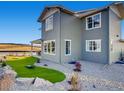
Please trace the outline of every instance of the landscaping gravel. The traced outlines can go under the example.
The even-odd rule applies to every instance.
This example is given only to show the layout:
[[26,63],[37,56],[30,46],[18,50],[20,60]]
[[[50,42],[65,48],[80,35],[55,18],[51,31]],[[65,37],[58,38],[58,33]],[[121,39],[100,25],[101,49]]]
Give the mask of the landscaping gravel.
[[[85,91],[120,91],[124,90],[124,69],[123,71],[124,65],[120,64],[105,65],[103,64],[89,62],[83,61],[78,61],[81,63],[82,67],[82,72],[79,72],[80,84],[80,90]],[[55,83],[54,84],[46,80],[40,78],[36,78],[34,84],[31,83],[34,81],[34,78],[17,78],[13,88],[10,90],[22,90],[26,91],[30,90],[43,91],[66,91],[70,89],[71,88],[71,84],[70,86],[67,81],[70,80],[71,77],[73,73],[74,66],[73,64],[69,64],[65,63],[61,65],[59,64],[43,60],[45,61],[40,62],[42,63],[37,63],[34,65],[41,66],[48,68],[52,68],[61,71],[66,74],[66,79],[64,81]],[[44,64],[46,64],[49,66],[44,66]]]

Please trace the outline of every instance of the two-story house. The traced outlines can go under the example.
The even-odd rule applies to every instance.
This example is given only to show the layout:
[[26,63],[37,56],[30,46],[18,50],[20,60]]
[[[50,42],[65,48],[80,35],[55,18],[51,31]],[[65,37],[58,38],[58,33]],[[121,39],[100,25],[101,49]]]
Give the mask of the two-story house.
[[37,21],[42,23],[42,30],[43,48],[42,55],[41,53],[42,58],[53,62],[63,63],[64,62],[68,62],[76,60],[82,60],[94,62],[111,64],[113,62],[117,61],[119,57],[121,52],[124,48],[124,43],[120,42],[121,36],[121,21],[124,17],[124,6],[122,2],[116,2],[112,4],[99,9],[94,9],[81,11],[77,12],[73,12],[62,7],[58,6],[45,7],[45,8],[42,13],[38,19],[39,20]]

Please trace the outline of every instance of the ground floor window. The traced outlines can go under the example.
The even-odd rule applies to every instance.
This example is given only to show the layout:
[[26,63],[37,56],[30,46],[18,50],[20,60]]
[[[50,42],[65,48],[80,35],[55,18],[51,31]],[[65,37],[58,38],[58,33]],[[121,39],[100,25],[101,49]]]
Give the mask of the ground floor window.
[[51,53],[54,54],[55,54],[55,41],[51,41]]
[[67,40],[66,38],[65,43],[65,55],[71,55],[71,40]]
[[47,42],[48,41],[44,41],[44,53],[48,53]]
[[86,40],[86,51],[89,52],[101,52],[101,40]]
[[50,54],[55,55],[55,40],[46,40],[48,41],[44,41],[44,47],[43,45],[44,49],[44,54]]
[[47,41],[48,47],[48,53],[50,54],[51,51],[50,50],[51,45],[50,47],[51,42],[49,41]]

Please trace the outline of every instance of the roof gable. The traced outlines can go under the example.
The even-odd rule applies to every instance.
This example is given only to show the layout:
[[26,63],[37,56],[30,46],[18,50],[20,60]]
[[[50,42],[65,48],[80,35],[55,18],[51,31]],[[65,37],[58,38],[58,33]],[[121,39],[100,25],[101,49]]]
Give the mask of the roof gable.
[[52,14],[58,11],[60,11],[56,8],[50,8],[46,7],[43,11],[39,18],[38,17],[38,22],[42,21],[43,20]]
[[[43,11],[38,19],[38,22],[40,22],[45,19],[45,18],[58,11],[60,11],[73,15],[75,13],[71,11],[64,8],[60,6],[48,6],[50,7],[45,7]],[[44,16],[47,15],[46,17]]]

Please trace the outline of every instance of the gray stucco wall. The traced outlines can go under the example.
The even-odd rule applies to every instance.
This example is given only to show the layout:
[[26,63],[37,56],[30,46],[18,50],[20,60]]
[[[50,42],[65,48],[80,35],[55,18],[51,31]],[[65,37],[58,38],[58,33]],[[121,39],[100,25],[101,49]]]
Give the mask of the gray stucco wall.
[[[68,62],[81,59],[82,57],[82,46],[83,48],[82,43],[82,21],[79,19],[71,15],[63,13],[61,13],[61,62]],[[67,39],[71,40],[71,55],[66,56],[65,53],[65,39]]]
[[[109,19],[108,15],[108,13],[109,15],[108,10],[105,10],[101,12],[101,28],[97,28],[92,30],[86,30],[86,22],[85,20],[87,19],[83,18],[82,20],[83,24],[82,25],[82,43],[83,41],[82,48],[82,59],[88,61],[102,63],[108,63],[108,49],[109,51],[108,46],[108,42],[109,44],[108,39],[109,39],[108,36],[109,30],[109,26],[108,17]],[[101,39],[101,52],[86,52],[86,40],[93,40],[95,39]]]
[[60,43],[59,45],[60,41],[60,37],[59,39],[60,31],[60,14],[61,13],[57,12],[53,14],[53,30],[51,31],[47,31],[46,33],[45,28],[45,23],[43,20],[42,25],[42,38],[44,41],[47,40],[55,40],[56,44],[56,55],[44,54],[42,50],[41,58],[42,56],[42,59],[51,60],[49,61],[59,62],[60,53],[59,49],[60,51],[59,47],[60,49]]

